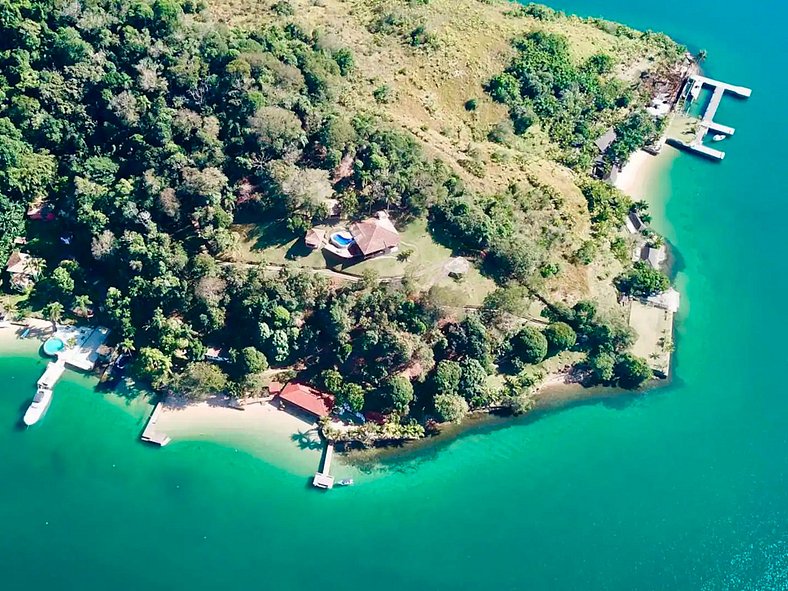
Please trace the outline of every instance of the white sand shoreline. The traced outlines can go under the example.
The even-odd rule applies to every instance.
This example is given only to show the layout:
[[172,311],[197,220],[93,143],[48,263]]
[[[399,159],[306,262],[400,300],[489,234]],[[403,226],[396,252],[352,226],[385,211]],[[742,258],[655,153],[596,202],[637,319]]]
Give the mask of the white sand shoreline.
[[655,197],[655,184],[661,172],[668,168],[678,153],[671,148],[663,147],[662,151],[655,156],[643,150],[639,150],[632,155],[617,177],[614,185],[623,192],[636,200],[645,200],[650,203]]
[[278,408],[268,400],[245,405],[242,410],[231,406],[228,399],[218,399],[205,402],[189,403],[173,400],[164,403],[156,425],[157,431],[167,435],[175,442],[194,442],[205,441],[234,446],[249,452],[264,460],[299,474],[308,474],[317,468],[323,445],[317,430],[317,424],[303,419]]
[[[20,351],[30,351],[37,347],[53,333],[52,328],[52,324],[50,321],[34,318],[29,318],[19,321],[11,321],[0,326],[0,347],[5,351],[11,352]],[[29,328],[27,336],[23,337],[21,335]]]

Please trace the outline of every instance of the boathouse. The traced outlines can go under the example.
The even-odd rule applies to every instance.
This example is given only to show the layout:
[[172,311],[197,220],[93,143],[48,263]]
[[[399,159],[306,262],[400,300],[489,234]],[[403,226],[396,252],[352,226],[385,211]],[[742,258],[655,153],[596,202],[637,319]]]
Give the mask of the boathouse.
[[334,397],[330,394],[322,392],[307,384],[290,382],[278,393],[278,398],[281,406],[287,406],[296,410],[304,412],[316,418],[320,418],[327,417],[331,412],[334,406]]

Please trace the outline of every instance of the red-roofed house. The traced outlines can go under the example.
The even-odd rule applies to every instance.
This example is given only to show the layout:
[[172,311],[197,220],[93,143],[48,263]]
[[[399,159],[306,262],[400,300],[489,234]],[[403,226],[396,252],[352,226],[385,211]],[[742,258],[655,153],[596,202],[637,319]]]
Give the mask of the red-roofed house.
[[369,257],[390,252],[398,248],[400,237],[398,232],[385,211],[380,211],[373,217],[350,225],[350,232],[353,238],[355,247],[365,257]]
[[334,406],[334,397],[330,394],[322,392],[306,384],[290,382],[278,394],[279,399],[284,402],[319,418],[325,417],[329,415]]

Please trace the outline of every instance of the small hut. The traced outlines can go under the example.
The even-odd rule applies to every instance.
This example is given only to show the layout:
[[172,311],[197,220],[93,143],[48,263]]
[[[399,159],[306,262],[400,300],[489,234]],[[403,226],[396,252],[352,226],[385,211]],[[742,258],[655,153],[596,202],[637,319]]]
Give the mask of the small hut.
[[305,236],[305,243],[309,248],[316,249],[320,248],[325,238],[326,233],[325,230],[317,228],[312,228],[308,230]]
[[38,277],[39,273],[36,259],[28,254],[18,251],[14,251],[9,258],[6,269],[10,277],[10,283],[12,288],[20,292],[24,292],[33,286]]
[[444,266],[449,275],[454,278],[459,278],[467,274],[470,269],[470,263],[463,257],[454,257]]

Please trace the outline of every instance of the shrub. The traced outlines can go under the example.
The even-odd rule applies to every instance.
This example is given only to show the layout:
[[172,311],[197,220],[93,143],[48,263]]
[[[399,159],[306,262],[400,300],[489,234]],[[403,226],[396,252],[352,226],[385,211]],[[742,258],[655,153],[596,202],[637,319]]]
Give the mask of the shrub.
[[563,322],[555,322],[546,327],[543,333],[547,340],[549,352],[553,354],[569,349],[575,345],[577,340],[577,336],[574,330],[567,324]]
[[389,86],[384,84],[376,88],[373,92],[373,96],[376,102],[383,104],[389,103],[393,98],[393,91]]
[[434,398],[435,409],[439,416],[445,421],[458,423],[466,416],[469,410],[468,402],[461,396],[454,394],[440,394]]
[[527,326],[522,329],[512,338],[511,343],[512,353],[513,357],[527,364],[535,364],[541,362],[546,356],[548,349],[548,341],[542,332],[531,326]]
[[619,386],[629,389],[635,389],[641,386],[645,382],[653,378],[653,373],[645,359],[644,359],[628,353],[620,356],[615,365],[614,372]]
[[616,280],[616,285],[621,292],[630,295],[637,297],[646,297],[664,292],[669,288],[670,284],[668,277],[662,272],[653,268],[646,261],[637,261],[629,272],[620,276]]

